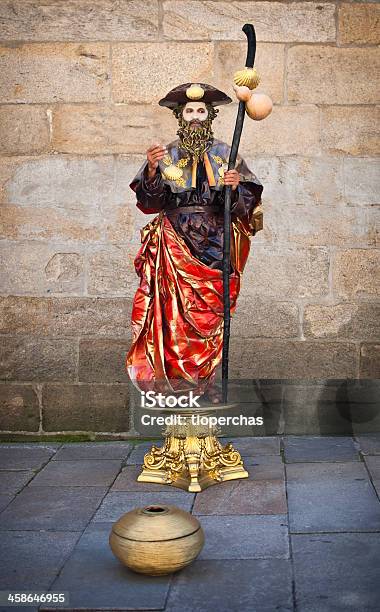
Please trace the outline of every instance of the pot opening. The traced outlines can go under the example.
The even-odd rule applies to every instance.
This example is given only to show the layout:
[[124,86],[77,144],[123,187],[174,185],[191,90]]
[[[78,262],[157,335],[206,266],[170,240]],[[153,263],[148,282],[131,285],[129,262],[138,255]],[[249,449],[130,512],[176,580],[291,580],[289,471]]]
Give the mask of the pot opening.
[[160,506],[155,506],[151,505],[153,506],[149,506],[143,509],[143,512],[149,514],[156,514],[163,513],[168,511],[168,508]]

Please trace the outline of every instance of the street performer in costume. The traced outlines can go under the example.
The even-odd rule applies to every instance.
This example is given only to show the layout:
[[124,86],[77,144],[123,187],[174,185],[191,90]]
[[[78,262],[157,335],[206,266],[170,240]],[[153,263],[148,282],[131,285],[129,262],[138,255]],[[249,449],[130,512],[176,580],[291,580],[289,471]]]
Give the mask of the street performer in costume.
[[[132,314],[133,342],[126,358],[126,366],[131,379],[140,390],[179,392],[195,388],[197,392],[209,391],[222,355],[223,331],[223,282],[222,275],[224,186],[231,185],[231,260],[230,279],[231,313],[235,311],[241,277],[249,252],[251,237],[262,227],[261,198],[263,186],[238,154],[236,169],[227,171],[230,146],[213,137],[212,122],[218,112],[217,106],[232,102],[231,98],[213,86],[201,83],[186,83],[171,90],[158,104],[172,110],[179,123],[178,138],[165,146],[157,143],[149,147],[146,160],[130,184],[137,197],[137,207],[146,214],[158,213],[152,221],[141,230],[142,244],[135,259],[135,268],[141,282],[135,296]],[[209,392],[210,400],[216,401],[213,395]]]

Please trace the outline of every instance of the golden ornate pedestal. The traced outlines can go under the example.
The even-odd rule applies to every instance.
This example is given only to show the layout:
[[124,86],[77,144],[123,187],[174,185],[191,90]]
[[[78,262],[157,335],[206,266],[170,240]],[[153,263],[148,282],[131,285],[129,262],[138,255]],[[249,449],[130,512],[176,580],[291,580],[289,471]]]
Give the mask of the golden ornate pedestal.
[[244,468],[240,454],[230,443],[222,447],[216,436],[218,428],[193,425],[191,419],[191,415],[186,415],[186,425],[168,426],[165,432],[165,445],[161,448],[152,445],[151,450],[145,455],[143,469],[137,480],[141,482],[146,482],[169,485],[193,492],[198,492],[216,483],[236,479],[249,477],[248,473]]

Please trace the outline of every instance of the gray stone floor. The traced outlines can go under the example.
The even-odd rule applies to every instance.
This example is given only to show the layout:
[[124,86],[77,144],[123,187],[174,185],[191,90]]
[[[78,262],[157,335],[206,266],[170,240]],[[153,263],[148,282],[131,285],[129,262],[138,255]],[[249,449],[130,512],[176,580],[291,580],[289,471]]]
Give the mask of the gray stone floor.
[[[167,612],[226,611],[279,612],[375,611],[380,609],[380,433],[355,438],[296,436],[277,438],[238,438],[233,441],[243,456],[250,478],[214,486],[196,495],[165,486],[136,483],[143,455],[152,443],[104,442],[63,444],[29,443],[0,444],[0,522],[1,554],[0,591],[41,591],[66,592],[69,596],[68,610],[163,610]],[[202,523],[206,538],[202,552],[192,565],[172,576],[146,577],[127,570],[113,555],[107,542],[112,523],[128,510],[153,503],[170,503],[193,513]],[[9,607],[0,605],[0,610],[53,610],[52,606]]]

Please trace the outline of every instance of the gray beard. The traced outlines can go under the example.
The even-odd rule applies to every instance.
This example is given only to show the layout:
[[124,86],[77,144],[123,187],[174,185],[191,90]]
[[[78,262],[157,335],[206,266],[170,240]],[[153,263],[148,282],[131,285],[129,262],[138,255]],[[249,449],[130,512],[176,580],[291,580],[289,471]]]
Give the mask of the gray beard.
[[181,147],[190,154],[190,156],[198,160],[202,158],[205,152],[211,147],[213,140],[212,121],[208,118],[201,123],[200,127],[193,129],[190,124],[191,123],[186,121],[180,116],[178,120],[180,126],[177,134],[179,137]]

